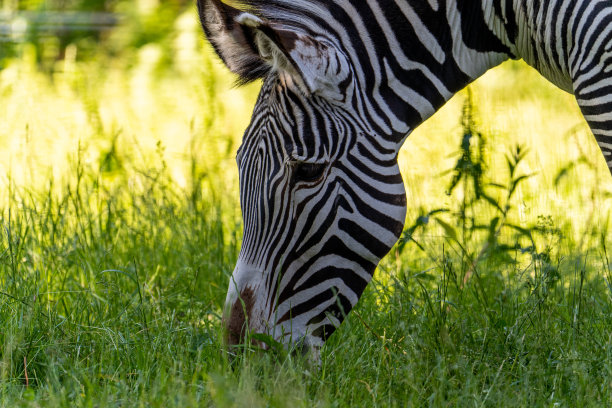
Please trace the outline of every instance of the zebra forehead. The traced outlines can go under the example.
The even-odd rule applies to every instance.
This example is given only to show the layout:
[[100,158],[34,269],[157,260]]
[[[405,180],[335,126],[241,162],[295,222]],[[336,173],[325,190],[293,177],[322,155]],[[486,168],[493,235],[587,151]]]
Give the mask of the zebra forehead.
[[242,145],[238,156],[244,155],[248,150],[252,153],[262,147],[266,150],[272,149],[289,155],[293,154],[299,156],[312,154],[326,144],[325,150],[329,152],[329,144],[341,142],[342,136],[351,131],[357,132],[359,124],[353,122],[352,118],[330,104],[326,104],[322,98],[303,95],[298,89],[284,83],[279,76],[271,76],[265,80],[258,102],[255,107],[251,123],[244,135]]

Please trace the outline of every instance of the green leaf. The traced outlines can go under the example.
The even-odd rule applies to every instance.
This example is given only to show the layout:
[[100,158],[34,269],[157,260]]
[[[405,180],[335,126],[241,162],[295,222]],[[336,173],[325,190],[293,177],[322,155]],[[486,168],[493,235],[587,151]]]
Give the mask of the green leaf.
[[505,212],[497,201],[498,200],[496,200],[487,194],[483,192],[481,195],[489,204],[496,208],[499,212],[503,214]]
[[436,217],[435,219],[438,223],[445,231],[447,236],[455,240],[456,242],[458,239],[456,230],[449,224],[439,218]]
[[260,333],[251,333],[250,338],[257,341],[265,344],[272,350],[276,352],[281,355],[284,355],[285,351],[283,344],[282,344],[269,335]]

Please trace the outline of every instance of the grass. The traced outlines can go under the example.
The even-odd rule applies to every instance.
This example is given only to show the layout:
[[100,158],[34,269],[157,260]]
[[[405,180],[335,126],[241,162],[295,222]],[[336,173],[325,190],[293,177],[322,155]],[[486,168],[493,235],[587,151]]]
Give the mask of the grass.
[[[258,87],[230,90],[231,79],[198,40],[186,39],[192,48],[180,48],[181,63],[166,67],[159,48],[145,46],[130,63],[114,60],[79,62],[65,60],[52,78],[37,71],[30,49],[0,72],[0,168],[0,406],[32,407],[337,406],[606,406],[612,405],[612,282],[609,221],[611,180],[572,98],[553,88],[520,63],[511,63],[494,70],[471,87],[474,101],[473,121],[462,125],[465,91],[410,137],[400,156],[410,202],[404,239],[381,264],[374,280],[351,315],[323,349],[320,368],[294,355],[246,351],[230,362],[223,350],[220,315],[227,285],[241,242],[241,226],[234,155]],[[447,195],[453,176],[459,181],[453,192]],[[475,178],[484,195],[473,190]],[[465,165],[452,171],[461,156]]]

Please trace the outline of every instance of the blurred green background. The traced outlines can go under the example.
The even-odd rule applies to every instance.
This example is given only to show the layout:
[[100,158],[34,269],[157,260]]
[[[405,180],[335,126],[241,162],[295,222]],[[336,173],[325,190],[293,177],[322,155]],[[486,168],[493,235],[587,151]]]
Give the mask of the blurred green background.
[[[55,178],[66,175],[67,169],[57,163],[68,164],[76,153],[82,162],[108,173],[150,160],[161,147],[176,183],[185,187],[194,171],[214,176],[224,186],[235,186],[235,171],[232,158],[248,120],[259,84],[239,89],[232,88],[233,79],[213,54],[198,26],[194,3],[180,0],[174,1],[10,1],[4,0],[0,15],[0,84],[3,97],[0,164],[13,183],[32,185],[47,179],[51,171]],[[530,168],[540,174],[527,194],[529,201],[546,207],[559,201],[551,186],[559,171],[585,155],[592,163],[598,174],[570,173],[581,181],[565,183],[570,187],[568,194],[587,193],[592,177],[602,177],[604,187],[608,185],[605,168],[573,97],[550,85],[522,63],[510,62],[492,71],[473,85],[480,127],[493,137],[489,146],[494,167],[509,146],[520,143],[533,149],[528,159]],[[460,115],[464,97],[460,95],[410,137],[400,156],[407,186],[416,208],[445,199],[438,176],[451,167],[461,123]],[[580,197],[567,197],[560,205],[581,214]]]
[[[144,0],[132,1],[5,1],[0,12],[0,89],[2,93],[0,165],[4,174],[10,174],[12,183],[33,185],[48,179],[50,171],[55,179],[69,173],[64,165],[75,161],[74,157],[106,174],[155,160],[160,147],[176,182],[183,187],[205,173],[225,187],[236,186],[233,156],[249,118],[259,84],[237,89],[232,87],[233,79],[213,54],[200,31],[193,2]],[[608,186],[605,168],[573,97],[555,88],[522,63],[510,62],[492,71],[473,85],[480,127],[493,137],[489,146],[494,167],[509,146],[520,143],[533,149],[528,159],[530,169],[539,173],[526,193],[529,202],[546,207],[557,205],[579,217],[582,212],[581,197],[567,197],[560,204],[557,189],[550,188],[559,171],[584,155],[591,161],[597,173],[569,172],[578,181],[565,183],[566,193],[572,195],[588,194],[593,176],[603,178],[599,185]],[[410,137],[400,156],[408,190],[416,209],[446,199],[439,175],[451,167],[461,123],[460,115],[463,99],[461,94]]]

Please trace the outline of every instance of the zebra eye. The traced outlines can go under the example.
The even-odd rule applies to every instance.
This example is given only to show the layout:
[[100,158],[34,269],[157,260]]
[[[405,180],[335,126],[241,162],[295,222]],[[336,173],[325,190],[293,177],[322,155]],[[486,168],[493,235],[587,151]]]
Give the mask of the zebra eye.
[[293,172],[293,182],[314,182],[319,180],[323,175],[327,166],[326,163],[308,163],[302,162],[295,165]]

